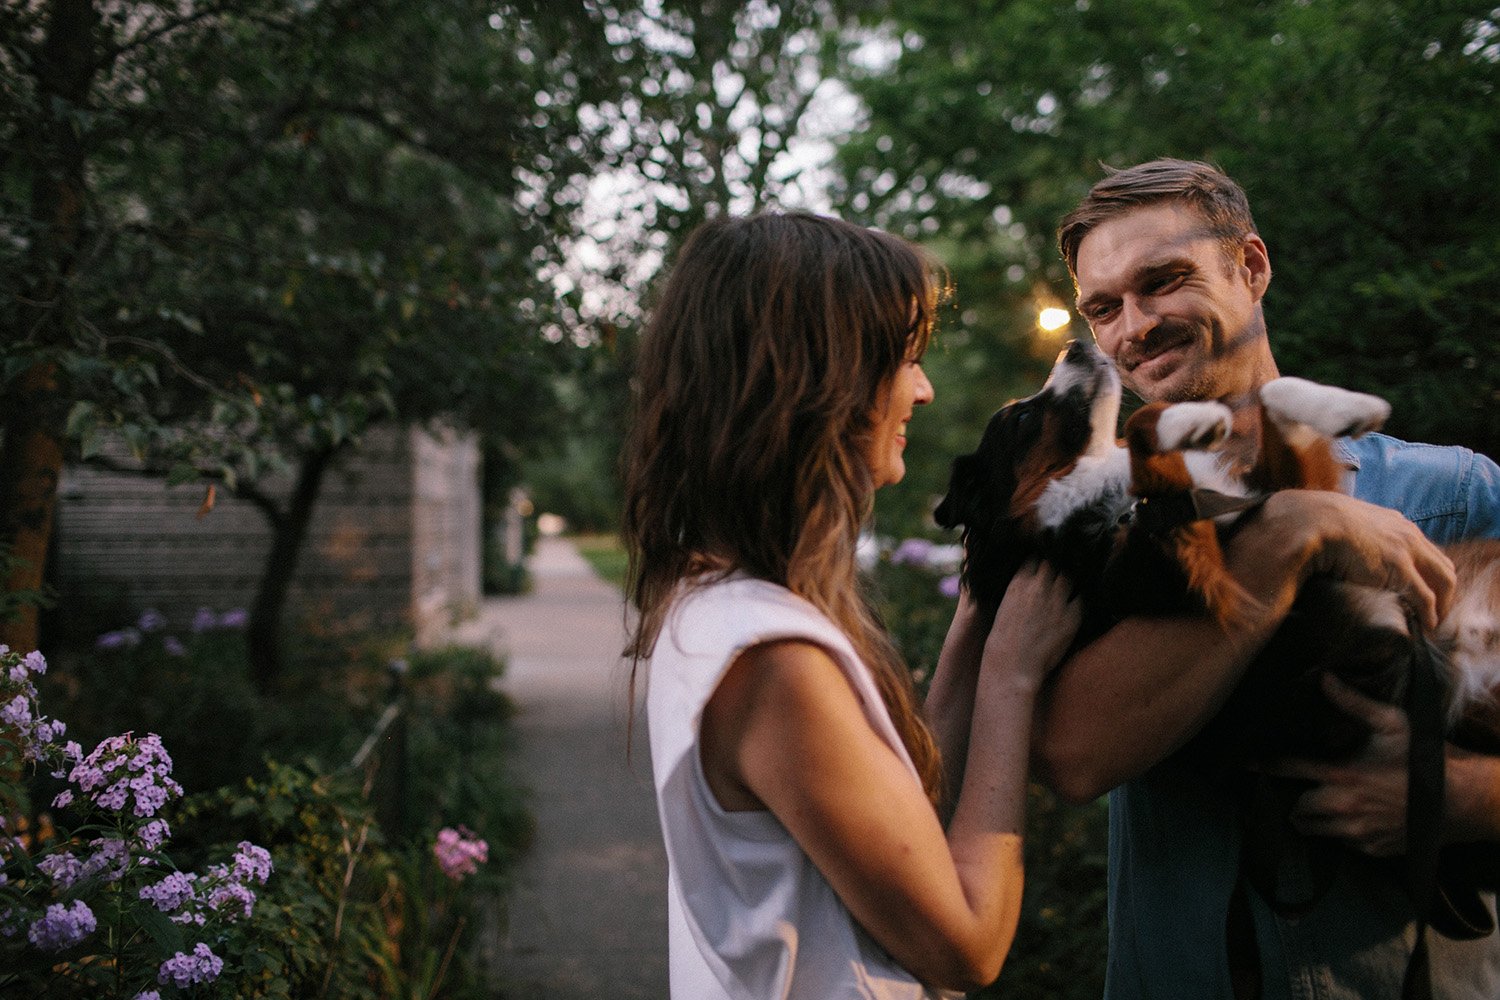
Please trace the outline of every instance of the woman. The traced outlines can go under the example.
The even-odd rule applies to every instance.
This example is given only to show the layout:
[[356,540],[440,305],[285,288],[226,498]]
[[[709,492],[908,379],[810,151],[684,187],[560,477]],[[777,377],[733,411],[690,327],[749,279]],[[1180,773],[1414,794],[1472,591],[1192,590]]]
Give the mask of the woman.
[[[1049,573],[1022,573],[996,613],[961,601],[935,676],[924,723],[900,658],[860,593],[853,552],[876,488],[902,479],[906,421],[933,393],[919,362],[932,328],[938,292],[930,269],[915,248],[892,236],[809,214],[710,221],[684,244],[642,343],[635,418],[627,448],[625,531],[632,555],[632,597],[641,614],[631,650],[637,664],[649,657],[646,702],[659,807],[670,866],[669,907],[672,995],[679,998],[916,997],[977,987],[996,978],[1015,931],[1022,890],[1021,835],[1035,691],[1073,637],[1079,615],[1064,586]],[[946,800],[938,744],[949,750]],[[963,749],[970,726],[986,736]]]

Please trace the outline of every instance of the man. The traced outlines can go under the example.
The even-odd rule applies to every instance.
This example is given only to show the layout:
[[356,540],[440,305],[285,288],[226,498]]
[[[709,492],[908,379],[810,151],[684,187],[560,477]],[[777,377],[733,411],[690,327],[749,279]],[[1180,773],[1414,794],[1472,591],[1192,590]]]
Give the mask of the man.
[[[1345,507],[1332,512],[1313,503],[1296,516],[1323,518],[1325,543],[1317,553],[1276,551],[1278,535],[1269,506],[1229,547],[1230,567],[1265,604],[1265,614],[1231,634],[1199,620],[1128,619],[1072,658],[1059,671],[1041,711],[1037,749],[1045,775],[1064,797],[1083,802],[1111,789],[1108,1000],[1198,1000],[1245,995],[1279,998],[1399,998],[1415,938],[1413,907],[1381,858],[1404,851],[1407,729],[1404,714],[1331,682],[1328,695],[1375,730],[1369,749],[1344,767],[1285,761],[1279,768],[1318,783],[1299,800],[1294,821],[1304,833],[1340,838],[1357,850],[1317,905],[1296,919],[1279,916],[1239,879],[1240,830],[1228,781],[1176,753],[1222,704],[1259,646],[1284,616],[1300,580],[1321,570],[1402,591],[1429,624],[1450,597],[1451,578],[1420,564],[1436,551],[1402,534],[1410,525],[1386,511],[1342,496],[1322,494]],[[1269,253],[1255,228],[1243,191],[1221,172],[1204,164],[1163,159],[1113,173],[1096,186],[1060,227],[1060,244],[1077,287],[1077,307],[1127,386],[1147,401],[1219,399],[1244,416],[1255,390],[1278,375],[1261,305],[1271,277]],[[1407,514],[1434,541],[1500,534],[1500,468],[1465,449],[1414,445],[1372,434],[1340,445],[1355,497]],[[1500,841],[1500,762],[1448,748],[1445,831],[1450,840]],[[1460,943],[1429,933],[1435,997],[1500,998],[1500,935]],[[1237,420],[1230,455],[1253,451],[1252,422]]]

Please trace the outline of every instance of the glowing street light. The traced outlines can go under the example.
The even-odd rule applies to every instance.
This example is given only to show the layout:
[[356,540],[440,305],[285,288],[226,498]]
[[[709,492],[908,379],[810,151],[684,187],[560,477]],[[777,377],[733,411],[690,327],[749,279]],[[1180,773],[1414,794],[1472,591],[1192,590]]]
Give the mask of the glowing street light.
[[1068,326],[1071,320],[1071,316],[1068,310],[1056,307],[1048,307],[1040,310],[1037,319],[1037,324],[1040,329],[1049,332],[1054,332]]

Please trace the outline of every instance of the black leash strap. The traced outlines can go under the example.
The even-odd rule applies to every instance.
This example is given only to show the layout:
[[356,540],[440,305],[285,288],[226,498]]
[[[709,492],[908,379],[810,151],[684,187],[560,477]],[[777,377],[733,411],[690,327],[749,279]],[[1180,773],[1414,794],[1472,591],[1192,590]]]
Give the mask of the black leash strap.
[[1406,696],[1406,708],[1410,733],[1408,761],[1406,887],[1416,909],[1416,940],[1403,983],[1402,1000],[1432,1000],[1432,986],[1427,944],[1428,924],[1439,902],[1439,861],[1445,793],[1445,742],[1443,701],[1431,649],[1417,621],[1408,623],[1416,646]]

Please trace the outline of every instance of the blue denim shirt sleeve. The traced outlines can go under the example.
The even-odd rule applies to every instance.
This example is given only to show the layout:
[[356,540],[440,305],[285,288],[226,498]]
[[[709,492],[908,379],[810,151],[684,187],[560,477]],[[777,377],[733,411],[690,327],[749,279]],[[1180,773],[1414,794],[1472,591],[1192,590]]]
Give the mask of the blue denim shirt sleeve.
[[1354,470],[1353,494],[1361,499],[1403,512],[1435,542],[1446,543],[1468,538],[1500,538],[1500,469],[1495,462],[1466,448],[1412,443],[1373,433],[1355,441],[1340,441],[1340,450]]

